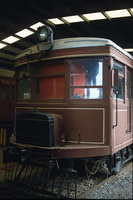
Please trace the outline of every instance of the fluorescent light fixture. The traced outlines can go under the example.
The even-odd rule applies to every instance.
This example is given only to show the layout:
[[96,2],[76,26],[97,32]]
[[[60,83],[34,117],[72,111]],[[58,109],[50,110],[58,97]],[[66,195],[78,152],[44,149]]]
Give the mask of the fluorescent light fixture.
[[48,19],[48,20],[56,25],[60,24],[64,24],[64,22],[57,18],[51,18],[53,19]]
[[82,15],[90,21],[93,20],[97,20],[106,19],[106,17],[100,12],[95,12],[97,13],[92,13],[84,14]]
[[4,48],[4,47],[8,45],[1,43],[0,44],[0,49]]
[[132,13],[133,15],[133,8],[130,9],[130,10]]
[[40,22],[39,22],[29,27],[31,28],[35,30],[36,30],[40,27],[44,26],[44,24]]
[[8,43],[11,44],[19,40],[20,39],[13,36],[10,36],[2,40],[3,41]]
[[127,9],[119,9],[121,10],[116,10],[108,11],[104,12],[111,18],[115,18],[126,17],[132,16],[131,15],[128,11]]
[[129,52],[133,52],[133,48],[132,48],[123,49],[126,51]]
[[23,30],[16,33],[14,34],[23,38],[24,38],[34,33],[34,32],[31,31],[27,29],[23,29]]
[[73,16],[62,17],[63,19],[70,23],[79,22],[85,21],[83,19],[77,15]]

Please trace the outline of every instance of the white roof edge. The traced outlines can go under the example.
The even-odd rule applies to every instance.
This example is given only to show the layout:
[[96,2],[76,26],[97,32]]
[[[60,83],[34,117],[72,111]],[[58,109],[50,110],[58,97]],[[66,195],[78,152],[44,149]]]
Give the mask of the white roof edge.
[[[132,59],[133,59],[133,56],[116,44],[112,41],[108,39],[93,37],[73,37],[75,38],[70,38],[58,39],[54,40],[53,45],[52,51],[53,50],[65,49],[74,48],[84,47],[99,46],[104,46],[109,45],[113,46],[127,56]],[[31,54],[38,53],[39,51],[37,47],[37,45],[36,45],[21,52],[17,55],[15,59],[17,59],[26,55],[27,54]],[[42,43],[38,45],[42,48],[44,44],[45,43]]]

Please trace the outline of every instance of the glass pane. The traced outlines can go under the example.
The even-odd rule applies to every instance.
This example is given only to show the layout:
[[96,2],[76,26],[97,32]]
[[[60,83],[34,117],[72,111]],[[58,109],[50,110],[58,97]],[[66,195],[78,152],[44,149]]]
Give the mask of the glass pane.
[[127,98],[129,99],[133,99],[133,73],[131,71],[127,71]]
[[55,63],[50,63],[42,62],[39,66],[38,63],[35,63],[34,66],[35,66],[34,70],[35,74],[42,74],[40,75],[44,74],[42,75],[56,73],[60,72],[64,72],[64,63],[60,62],[59,64],[59,62]]
[[27,65],[23,66],[21,66],[18,70],[18,77],[29,76],[30,72],[30,67]]
[[[124,78],[120,77],[118,77],[118,89],[117,87],[118,94],[117,95],[118,99],[124,99]],[[116,98],[116,94],[114,94],[115,99]]]
[[124,74],[124,68],[122,64],[118,62],[114,62],[113,67],[113,68],[118,69],[118,73],[120,74]]
[[31,97],[31,92],[30,83],[30,79],[25,79],[27,80],[20,80],[19,83],[18,87],[20,88],[18,88],[19,92],[19,97],[17,98],[22,99],[30,99]]
[[101,86],[103,83],[102,68],[102,59],[86,59],[84,60],[74,60],[70,61],[70,85],[73,86]]
[[7,85],[2,85],[1,88],[1,100],[8,100],[9,98],[9,86]]
[[71,88],[70,91],[70,98],[73,99],[102,99],[103,97],[103,89],[101,88]]
[[64,98],[64,75],[59,75],[61,76],[53,76],[49,77],[37,78],[35,80],[35,98],[39,98],[43,99],[48,98]]
[[14,100],[14,96],[15,98],[14,93],[14,87],[13,85],[11,89],[12,95],[12,100]]

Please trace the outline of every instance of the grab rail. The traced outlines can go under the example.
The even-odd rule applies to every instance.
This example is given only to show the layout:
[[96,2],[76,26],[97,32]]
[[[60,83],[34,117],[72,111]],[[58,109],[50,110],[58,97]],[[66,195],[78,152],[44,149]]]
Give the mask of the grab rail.
[[117,89],[114,93],[116,94],[116,123],[117,124],[113,125],[113,128],[117,126],[118,126],[118,93]]
[[126,133],[131,132],[131,128],[132,118],[132,112],[131,114],[132,108],[132,104],[131,106],[132,102],[132,97],[131,99],[132,91],[131,90],[132,86],[131,88],[132,84],[131,82],[127,82],[127,85],[129,85],[129,130],[126,130]]

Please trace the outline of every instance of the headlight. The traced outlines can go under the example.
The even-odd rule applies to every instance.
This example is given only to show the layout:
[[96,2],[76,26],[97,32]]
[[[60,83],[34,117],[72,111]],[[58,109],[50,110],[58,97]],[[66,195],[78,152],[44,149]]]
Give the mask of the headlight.
[[37,31],[37,36],[40,42],[42,42],[47,41],[51,34],[52,33],[52,29],[51,28],[47,26],[42,26],[44,27],[39,27]]

